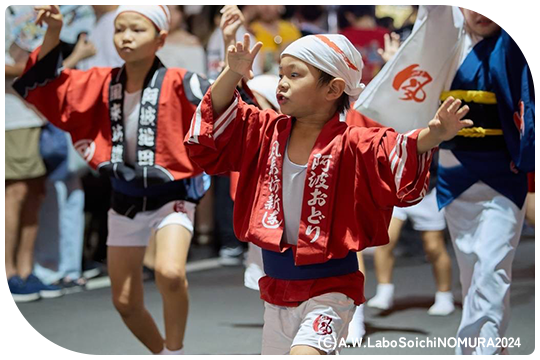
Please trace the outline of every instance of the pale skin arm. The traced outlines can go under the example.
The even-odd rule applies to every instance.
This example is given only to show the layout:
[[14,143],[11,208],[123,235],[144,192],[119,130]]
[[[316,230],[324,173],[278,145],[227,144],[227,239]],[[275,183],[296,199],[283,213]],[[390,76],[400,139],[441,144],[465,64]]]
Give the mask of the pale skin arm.
[[418,136],[417,143],[417,151],[419,155],[429,151],[437,146],[444,141],[449,140],[456,136],[461,129],[472,126],[473,124],[472,120],[462,120],[469,110],[469,106],[464,106],[460,108],[461,104],[461,100],[448,97],[438,110],[434,118],[428,124],[428,128],[423,129]]
[[249,78],[251,72],[253,61],[262,46],[262,42],[258,42],[250,51],[250,38],[248,34],[244,34],[244,42],[238,42],[234,45],[229,46],[226,56],[228,64],[224,70],[219,76],[212,86],[211,98],[214,111],[214,115],[219,115],[223,113],[232,102],[236,87],[239,81],[244,77]]

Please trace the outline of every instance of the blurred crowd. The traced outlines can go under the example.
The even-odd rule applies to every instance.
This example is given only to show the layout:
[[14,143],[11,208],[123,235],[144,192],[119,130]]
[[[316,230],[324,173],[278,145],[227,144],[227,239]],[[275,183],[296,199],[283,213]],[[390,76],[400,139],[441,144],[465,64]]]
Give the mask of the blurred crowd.
[[[5,48],[6,64],[6,114],[5,121],[6,143],[6,272],[11,286],[27,286],[25,302],[42,297],[52,297],[84,289],[87,279],[106,273],[107,214],[111,193],[109,179],[90,169],[83,160],[85,154],[72,146],[67,134],[53,127],[13,91],[11,84],[23,71],[30,52],[41,44],[45,30],[34,23],[36,15],[32,6],[17,5],[6,8],[6,44]],[[342,33],[361,51],[364,63],[363,82],[367,84],[384,65],[385,35],[395,32],[404,40],[411,32],[418,10],[417,6],[396,6],[248,5],[240,7],[245,17],[245,25],[237,34],[250,33],[253,39],[262,42],[263,46],[254,66],[254,75],[267,74],[277,75],[279,55],[288,44],[305,35],[324,33]],[[157,54],[167,67],[180,67],[205,75],[210,79],[216,78],[224,65],[224,44],[220,26],[222,6],[182,5],[169,5],[171,16],[171,28],[164,47]],[[64,5],[60,7],[66,21],[60,38],[67,44],[64,50],[64,66],[84,70],[96,66],[117,67],[123,65],[112,42],[113,24],[116,5]],[[198,248],[207,251],[201,256],[217,255],[223,265],[242,265],[246,247],[236,239],[232,227],[232,201],[230,195],[230,181],[228,177],[214,177],[211,188],[197,208],[193,254]],[[148,256],[146,273],[152,277],[152,257]]]

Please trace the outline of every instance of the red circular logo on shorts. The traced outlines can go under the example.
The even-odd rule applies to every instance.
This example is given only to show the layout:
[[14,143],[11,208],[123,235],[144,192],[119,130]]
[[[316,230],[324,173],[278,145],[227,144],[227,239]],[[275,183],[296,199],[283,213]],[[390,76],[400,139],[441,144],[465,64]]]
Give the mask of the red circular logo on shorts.
[[313,328],[316,333],[320,335],[327,335],[332,334],[333,331],[331,326],[330,325],[332,321],[332,318],[328,316],[324,315],[319,315],[315,320],[313,324]]

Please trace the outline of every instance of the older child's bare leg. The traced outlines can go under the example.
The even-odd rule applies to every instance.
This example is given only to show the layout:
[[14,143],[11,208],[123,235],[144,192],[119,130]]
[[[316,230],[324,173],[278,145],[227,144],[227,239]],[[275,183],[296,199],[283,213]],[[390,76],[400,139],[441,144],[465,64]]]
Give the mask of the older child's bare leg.
[[142,264],[145,252],[145,247],[121,247],[109,246],[108,251],[108,271],[110,275],[113,303],[126,325],[135,336],[153,353],[157,354],[163,350],[164,341],[154,321],[149,313],[144,306],[142,270]]
[[423,231],[422,235],[424,250],[428,258],[432,265],[437,288],[437,292],[435,296],[435,304],[427,311],[431,315],[438,315],[443,316],[448,315],[453,312],[455,308],[453,300],[453,296],[451,290],[451,281],[452,277],[451,268],[451,261],[445,246],[443,231]]
[[404,221],[392,216],[389,228],[389,244],[375,249],[374,260],[376,276],[378,283],[376,295],[367,302],[367,306],[385,310],[391,308],[393,304],[394,286],[392,283],[392,276],[395,260],[393,252],[400,236]]
[[188,285],[186,277],[185,267],[192,234],[183,226],[174,224],[170,224],[160,229],[156,233],[156,264],[155,273],[157,286],[162,296],[163,302],[167,350],[173,351],[182,349],[188,313]]

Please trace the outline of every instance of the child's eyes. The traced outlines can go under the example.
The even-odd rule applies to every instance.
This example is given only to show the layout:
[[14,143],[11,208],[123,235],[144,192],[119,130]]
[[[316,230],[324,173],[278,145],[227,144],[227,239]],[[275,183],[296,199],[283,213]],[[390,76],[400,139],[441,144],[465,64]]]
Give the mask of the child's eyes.
[[283,78],[283,75],[281,74],[278,75],[280,80],[281,79]]
[[291,77],[295,77],[299,76],[299,74],[295,72],[292,72],[291,75]]

